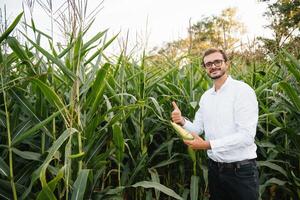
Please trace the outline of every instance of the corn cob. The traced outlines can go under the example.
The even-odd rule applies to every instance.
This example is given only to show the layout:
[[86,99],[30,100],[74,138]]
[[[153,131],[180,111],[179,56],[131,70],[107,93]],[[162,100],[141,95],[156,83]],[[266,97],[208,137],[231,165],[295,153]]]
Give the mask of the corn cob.
[[171,121],[171,124],[176,131],[176,132],[182,139],[187,140],[193,140],[194,138],[189,132],[184,129],[179,125]]

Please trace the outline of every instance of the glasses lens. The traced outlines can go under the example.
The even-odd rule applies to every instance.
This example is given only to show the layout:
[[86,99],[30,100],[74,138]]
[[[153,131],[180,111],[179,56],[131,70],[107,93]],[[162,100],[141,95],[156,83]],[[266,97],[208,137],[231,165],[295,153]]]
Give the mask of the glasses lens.
[[217,67],[220,67],[223,61],[224,60],[216,60],[214,62],[213,60],[213,64]]
[[216,67],[220,67],[222,64],[224,60],[213,60],[215,61],[205,63],[204,66],[207,68],[211,68],[214,64]]
[[209,63],[205,63],[204,65],[207,69],[208,68],[212,67],[213,63],[211,62],[207,62]]

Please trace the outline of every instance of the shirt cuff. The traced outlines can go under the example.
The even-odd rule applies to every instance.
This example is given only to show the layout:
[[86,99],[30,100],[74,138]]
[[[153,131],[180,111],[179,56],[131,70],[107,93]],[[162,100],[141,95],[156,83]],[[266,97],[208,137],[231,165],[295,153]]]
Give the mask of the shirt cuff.
[[185,123],[182,127],[185,129],[189,131],[192,130],[193,125],[192,122],[191,122],[185,118]]

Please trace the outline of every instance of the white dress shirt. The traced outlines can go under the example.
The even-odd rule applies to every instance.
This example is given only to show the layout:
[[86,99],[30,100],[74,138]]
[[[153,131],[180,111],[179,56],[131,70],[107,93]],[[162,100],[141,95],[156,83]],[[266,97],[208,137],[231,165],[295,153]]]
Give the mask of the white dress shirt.
[[235,80],[228,76],[225,82],[217,92],[216,92],[214,87],[206,91],[202,96],[199,103],[200,108],[196,113],[195,118],[193,122],[187,120],[183,128],[189,131],[199,133],[197,134],[205,133],[205,140],[210,141],[211,149],[207,151],[208,156],[213,160],[219,162],[226,162],[226,163],[255,158],[257,157],[256,152],[257,147],[254,141],[258,119],[258,104],[255,92],[249,85],[241,81]]

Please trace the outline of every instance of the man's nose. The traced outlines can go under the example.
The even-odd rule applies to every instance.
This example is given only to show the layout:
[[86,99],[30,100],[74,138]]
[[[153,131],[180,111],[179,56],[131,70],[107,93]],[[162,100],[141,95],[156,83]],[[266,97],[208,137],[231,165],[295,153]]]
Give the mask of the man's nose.
[[212,63],[211,68],[213,68],[217,67],[215,63]]

